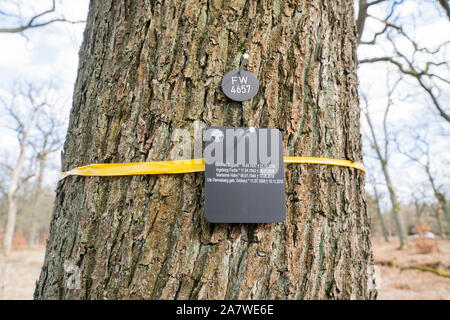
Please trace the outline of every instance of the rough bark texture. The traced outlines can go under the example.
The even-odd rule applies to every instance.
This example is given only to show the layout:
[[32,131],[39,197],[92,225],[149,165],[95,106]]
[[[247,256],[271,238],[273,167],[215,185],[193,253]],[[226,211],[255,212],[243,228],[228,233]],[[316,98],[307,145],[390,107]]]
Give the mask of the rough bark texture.
[[[356,33],[352,0],[342,1],[196,1],[190,1],[92,1],[80,57],[78,76],[63,157],[63,170],[91,163],[166,160],[172,148],[171,134],[175,128],[193,129],[193,121],[200,120],[208,125],[272,127],[283,132],[285,155],[315,156],[362,160],[356,68]],[[144,298],[149,299],[300,299],[375,298],[371,276],[372,257],[364,190],[364,174],[354,169],[313,165],[288,165],[286,172],[286,222],[276,224],[208,224],[203,216],[204,178],[202,173],[170,175],[121,177],[69,177],[59,182],[44,266],[35,293],[35,298],[112,299]],[[248,69],[254,72],[260,80],[260,92],[250,101],[239,103],[228,101],[220,91],[221,76],[237,66],[244,51],[250,54]],[[81,272],[80,286],[73,288],[66,285],[70,270],[69,265],[78,266]]]

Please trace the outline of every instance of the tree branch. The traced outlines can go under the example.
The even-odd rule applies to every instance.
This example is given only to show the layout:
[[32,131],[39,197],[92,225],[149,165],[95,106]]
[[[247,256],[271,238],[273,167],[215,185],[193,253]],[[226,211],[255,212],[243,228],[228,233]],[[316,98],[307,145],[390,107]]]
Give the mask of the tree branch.
[[449,20],[450,20],[450,7],[447,0],[438,0],[439,3],[446,13]]
[[[53,0],[51,8],[31,17],[27,23],[16,27],[4,28],[0,28],[0,33],[20,33],[24,31],[29,29],[41,27],[57,22],[65,22],[74,24],[79,23],[83,23],[86,22],[81,20],[79,21],[72,21],[68,20],[63,17],[59,18],[55,18],[42,22],[36,22],[36,20],[40,18],[48,15],[55,12],[56,8],[55,0]],[[2,15],[7,15],[6,13],[2,12]]]
[[[446,113],[440,104],[438,100],[430,88],[426,86],[422,78],[425,75],[432,77],[435,76],[424,71],[418,72],[412,68],[412,64],[408,61],[407,61],[410,67],[411,68],[407,69],[403,65],[403,64],[393,58],[394,57],[385,56],[383,57],[378,57],[366,59],[362,59],[359,63],[362,64],[367,63],[384,62],[388,62],[394,65],[398,68],[400,72],[406,75],[409,75],[415,78],[419,84],[424,90],[431,99],[434,105],[438,111],[440,116],[450,123],[450,115]],[[406,57],[402,56],[404,59]]]

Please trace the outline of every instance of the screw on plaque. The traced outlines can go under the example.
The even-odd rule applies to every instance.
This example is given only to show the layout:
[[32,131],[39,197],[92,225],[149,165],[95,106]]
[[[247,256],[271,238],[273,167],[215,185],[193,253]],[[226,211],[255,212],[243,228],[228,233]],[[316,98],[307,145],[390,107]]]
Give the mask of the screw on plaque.
[[247,65],[249,57],[249,54],[245,53],[244,53],[242,57],[239,69],[239,74],[241,74],[241,72],[245,67]]

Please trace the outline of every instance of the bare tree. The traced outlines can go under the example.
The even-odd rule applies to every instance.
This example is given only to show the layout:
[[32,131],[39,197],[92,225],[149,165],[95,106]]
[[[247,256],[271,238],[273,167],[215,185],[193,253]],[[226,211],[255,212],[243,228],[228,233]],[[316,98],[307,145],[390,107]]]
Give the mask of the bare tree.
[[369,2],[366,0],[359,0],[359,5],[358,16],[356,22],[358,36],[358,40],[361,44],[361,38],[365,27],[365,23],[368,16],[368,11],[369,7],[373,6],[386,1],[387,0],[375,0],[371,2]]
[[419,165],[424,171],[427,177],[429,184],[430,185],[437,203],[437,208],[434,210],[439,228],[441,223],[439,217],[442,212],[446,220],[447,228],[447,233],[450,233],[450,220],[447,203],[448,203],[447,199],[444,193],[440,190],[442,186],[439,186],[433,173],[431,165],[430,144],[427,138],[419,135],[414,136],[414,147],[410,150],[406,150],[400,145],[398,145],[398,151],[404,155],[412,161]]
[[[7,127],[16,134],[18,149],[17,157],[12,164],[3,163],[2,167],[6,168],[8,185],[7,190],[7,219],[2,248],[6,255],[11,248],[15,228],[18,209],[18,195],[21,188],[29,180],[37,174],[34,191],[34,201],[37,201],[42,189],[43,179],[47,161],[49,155],[61,148],[61,131],[63,123],[58,120],[53,109],[56,104],[49,93],[52,86],[38,87],[30,83],[22,84],[18,83],[10,95],[9,101],[1,100],[5,116],[9,123]],[[29,157],[29,168],[24,168],[26,156]]]
[[416,216],[416,224],[420,222],[421,222],[426,207],[426,203],[423,198],[423,194],[419,194],[415,192],[413,192],[411,196],[413,200],[414,207]]
[[[7,222],[3,242],[3,249],[6,256],[11,248],[15,226],[18,207],[17,200],[19,190],[21,185],[33,175],[21,176],[22,168],[24,163],[26,150],[29,140],[29,136],[39,111],[46,105],[45,101],[40,101],[37,90],[29,83],[25,89],[19,89],[20,93],[13,93],[9,103],[3,102],[3,107],[14,123],[12,128],[16,134],[19,150],[18,156],[12,169],[9,181],[8,194]],[[19,110],[18,104],[23,103],[26,99],[29,106],[25,116]]]
[[371,172],[369,168],[368,173],[368,183],[372,185],[373,197],[373,201],[378,220],[380,224],[381,230],[385,241],[389,243],[389,233],[385,223],[380,204],[380,196],[377,188],[377,184],[372,172]]
[[384,239],[387,242],[389,242],[389,234],[385,224],[383,215],[381,211],[380,202],[380,197],[379,195],[376,187],[374,183],[373,185],[373,190],[375,197],[374,199],[376,207],[376,210],[380,224],[382,231]]
[[[64,126],[63,122],[58,120],[55,114],[51,112],[42,112],[41,115],[36,124],[36,138],[29,142],[34,151],[34,159],[37,165],[37,174],[33,197],[33,202],[38,203],[40,198],[43,194],[43,180],[48,159],[49,156],[60,149],[62,145],[63,139],[61,132],[62,127]],[[38,217],[34,207],[32,210],[30,218],[31,220],[31,224],[29,238],[29,244],[32,248],[36,244],[37,222]]]
[[438,229],[438,235],[443,239],[445,239],[445,233],[444,233],[440,217],[441,215],[441,207],[439,203],[436,204],[431,207],[433,214],[432,214],[436,220],[437,225]]
[[[13,92],[9,102],[1,101],[5,112],[11,119],[13,124],[12,128],[16,134],[19,152],[16,160],[14,164],[11,168],[9,179],[9,184],[7,194],[8,203],[7,204],[7,219],[5,231],[3,238],[3,245],[0,251],[0,296],[2,295],[6,265],[6,260],[12,245],[18,209],[18,194],[21,186],[32,177],[32,174],[23,176],[22,172],[29,136],[39,111],[45,104],[45,102],[39,102],[38,94],[31,84],[28,84],[25,89],[19,87],[19,92]],[[19,111],[19,104],[23,104],[25,99],[29,107],[25,115]]]
[[[383,137],[382,135],[383,144],[379,143],[379,138],[375,132],[375,128],[369,113],[367,97],[363,94],[362,97],[365,104],[365,115],[370,131],[368,137],[371,146],[374,150],[377,158],[380,164],[389,194],[389,197],[391,202],[392,212],[396,225],[400,242],[400,249],[403,249],[404,245],[408,245],[408,241],[400,215],[400,208],[398,200],[388,168],[389,154],[389,144],[390,140],[387,125],[387,119],[392,103],[391,97],[397,86],[400,81],[396,81],[394,85],[388,90],[387,105],[384,112],[383,121]],[[388,81],[388,87],[389,85],[389,79]]]
[[[36,28],[43,27],[56,22],[77,23],[83,23],[86,21],[73,21],[66,19],[63,15],[59,14],[55,15],[56,11],[56,1],[52,0],[51,6],[47,9],[35,14],[27,19],[24,23],[20,23],[19,25],[10,27],[0,27],[0,33],[21,33],[26,30]],[[26,19],[19,14],[18,14],[7,11],[0,6],[0,16],[9,17],[15,16],[21,21]]]
[[[357,22],[359,41],[359,46],[366,45],[372,46],[381,43],[390,48],[387,55],[379,55],[369,56],[359,60],[359,64],[365,64],[370,63],[385,62],[395,66],[400,75],[405,76],[405,80],[413,79],[416,84],[429,99],[431,103],[435,108],[440,116],[448,122],[450,122],[450,115],[449,111],[445,109],[445,103],[441,101],[450,88],[450,81],[448,80],[449,62],[444,53],[448,48],[450,41],[446,41],[438,45],[434,48],[423,47],[407,30],[404,21],[400,21],[399,16],[402,4],[407,1],[399,0],[393,1],[381,0],[369,2],[365,0],[359,0],[359,8]],[[370,18],[377,22],[383,26],[381,30],[374,32],[370,40],[364,40],[362,38],[366,25],[366,20]],[[387,15],[381,18],[368,13],[369,9],[381,4],[387,8]],[[435,7],[443,9],[449,16],[449,6],[447,1],[443,0],[438,0]],[[400,48],[399,43],[406,43],[410,45]]]

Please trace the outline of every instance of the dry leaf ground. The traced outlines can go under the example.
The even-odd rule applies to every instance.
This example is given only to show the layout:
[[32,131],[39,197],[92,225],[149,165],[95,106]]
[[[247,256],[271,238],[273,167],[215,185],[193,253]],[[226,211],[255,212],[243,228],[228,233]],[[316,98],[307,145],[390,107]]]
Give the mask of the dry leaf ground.
[[439,252],[435,251],[431,253],[425,254],[420,253],[411,241],[409,247],[403,250],[397,250],[399,243],[397,239],[393,238],[389,243],[385,243],[383,239],[374,239],[373,244],[375,265],[377,266],[380,280],[378,292],[378,299],[405,299],[409,300],[416,299],[439,299],[450,300],[450,278],[446,278],[427,272],[416,270],[401,270],[402,266],[420,265],[434,268],[435,269],[442,268],[443,272],[450,273],[450,240],[438,240],[438,244]]

